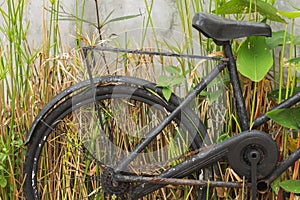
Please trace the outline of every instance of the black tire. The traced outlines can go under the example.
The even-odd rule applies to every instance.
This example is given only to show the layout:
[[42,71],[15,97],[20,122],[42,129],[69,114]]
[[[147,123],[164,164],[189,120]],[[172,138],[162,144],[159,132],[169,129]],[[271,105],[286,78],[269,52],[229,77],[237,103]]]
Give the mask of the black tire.
[[[147,132],[155,125],[168,113],[175,109],[179,100],[176,98],[168,102],[152,91],[135,86],[123,84],[105,84],[83,90],[61,102],[54,108],[40,121],[33,134],[29,144],[24,167],[26,178],[24,186],[25,195],[27,199],[111,199],[111,193],[115,193],[122,199],[127,198],[131,187],[130,183],[120,183],[116,188],[110,179],[111,170],[145,137]],[[145,175],[156,175],[167,169],[176,163],[181,155],[200,147],[205,135],[200,136],[199,127],[203,129],[203,124],[196,118],[191,110],[186,108],[159,135],[130,165],[124,172],[128,174]],[[95,98],[100,111],[95,109]],[[105,134],[100,134],[103,129]],[[100,112],[101,118],[97,117]]]

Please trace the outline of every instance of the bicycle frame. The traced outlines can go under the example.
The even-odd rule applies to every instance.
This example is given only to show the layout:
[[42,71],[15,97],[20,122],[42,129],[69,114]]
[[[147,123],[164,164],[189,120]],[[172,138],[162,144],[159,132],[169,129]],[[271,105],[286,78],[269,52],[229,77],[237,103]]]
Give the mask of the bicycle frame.
[[[232,51],[231,46],[229,42],[223,42],[222,45],[227,59],[223,60],[215,67],[211,71],[208,75],[204,77],[200,83],[196,85],[194,89],[189,93],[173,112],[168,115],[162,122],[148,133],[148,137],[143,140],[128,157],[125,158],[115,169],[115,177],[117,181],[132,182],[130,181],[149,183],[154,183],[158,184],[155,188],[163,187],[160,185],[173,184],[197,185],[204,186],[209,182],[202,180],[184,180],[179,178],[183,177],[195,172],[199,169],[209,167],[214,163],[224,158],[228,152],[228,148],[235,143],[247,138],[250,134],[240,134],[232,140],[226,141],[210,147],[193,156],[185,161],[173,167],[163,174],[158,177],[146,177],[122,175],[121,173],[126,167],[159,133],[162,130],[174,119],[184,107],[188,106],[191,101],[213,80],[227,67],[233,89],[233,96],[235,100],[235,106],[241,129],[244,131],[251,129],[255,129],[269,120],[269,118],[264,114],[256,118],[250,126],[241,89],[237,71],[236,63]],[[285,160],[281,162],[271,174],[260,182],[268,185],[272,182],[289,167],[295,163],[300,157],[300,147]],[[291,107],[300,101],[300,92],[299,92],[272,109],[273,110]],[[227,182],[209,181],[210,186],[233,187],[243,187],[242,183],[235,182],[225,183]],[[89,50],[93,51],[93,47],[84,49],[87,65],[87,66],[91,66],[87,58],[87,51]],[[90,78],[92,78],[90,71],[89,73]],[[134,50],[129,53],[135,53]],[[251,186],[247,184],[243,186]],[[144,52],[138,52],[142,54]],[[153,55],[157,55],[154,52]]]
[[[227,67],[230,77],[231,83],[233,88],[235,103],[236,108],[239,121],[242,131],[249,130],[250,125],[245,106],[245,103],[243,98],[239,80],[235,61],[232,52],[230,44],[226,42],[223,45],[225,56],[230,60],[226,63],[222,62],[215,67],[199,84],[195,86],[194,90],[187,95],[179,106],[162,121],[159,125],[149,132],[148,137],[139,145],[136,148],[130,155],[121,162],[115,170],[116,173],[122,171],[137,155],[139,153],[157,136],[159,132],[165,128],[180,111],[183,108],[189,104],[215,77]],[[300,101],[300,92],[293,96],[289,99],[283,102],[276,107],[272,109],[287,108],[291,106]],[[282,166],[281,166],[279,171],[284,171],[288,167],[281,167],[286,165],[290,166],[296,160],[300,158],[300,151],[299,149],[292,154],[294,158],[287,159],[286,161],[282,162]],[[263,115],[255,119],[252,126],[254,128],[258,127],[270,119],[264,114]],[[213,150],[208,156],[214,154]]]
[[[149,136],[138,145],[136,149],[115,168],[115,177],[116,181],[132,182],[155,183],[156,187],[159,188],[163,185],[170,184],[198,185],[203,187],[208,184],[212,187],[216,186],[223,187],[232,187],[237,188],[244,187],[248,187],[252,184],[247,183],[243,185],[241,182],[229,182],[197,180],[189,180],[179,179],[197,171],[202,168],[206,168],[226,157],[229,148],[235,143],[247,138],[250,134],[238,134],[238,136],[215,145],[210,146],[199,153],[189,158],[185,161],[173,167],[159,177],[148,177],[123,175],[121,172],[130,162],[134,160],[138,153],[142,151],[158,134],[166,126],[174,119],[184,107],[188,106],[193,99],[226,68],[229,73],[232,86],[236,109],[239,121],[242,131],[249,130],[249,126],[253,130],[266,122],[270,119],[264,114],[256,118],[250,126],[249,121],[246,111],[244,99],[243,99],[235,61],[232,52],[231,47],[229,42],[222,43],[226,59],[221,59],[220,63],[206,76],[202,80],[184,99],[173,112],[168,115],[157,127],[150,131]],[[300,157],[300,147],[285,160],[279,163],[273,172],[264,179],[259,181],[262,183],[268,185],[272,182],[289,167],[295,163]],[[30,142],[31,134],[35,126],[43,116],[47,113],[49,109],[67,95],[81,88],[92,84],[88,80],[63,92],[50,102],[42,111],[36,119],[31,130],[27,136],[26,143]],[[273,110],[291,107],[300,101],[300,92],[296,94],[272,109]],[[96,63],[89,63],[86,52],[94,49],[89,47],[84,49],[83,49],[87,63],[88,68]]]

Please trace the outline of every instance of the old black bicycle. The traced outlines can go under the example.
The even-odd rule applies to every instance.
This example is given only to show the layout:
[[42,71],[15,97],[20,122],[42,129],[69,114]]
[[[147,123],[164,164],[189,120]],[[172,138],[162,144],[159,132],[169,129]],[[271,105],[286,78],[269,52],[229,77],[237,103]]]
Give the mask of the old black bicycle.
[[[40,112],[33,123],[27,136],[26,143],[28,147],[24,169],[26,177],[24,185],[26,199],[130,199],[147,198],[166,199],[170,185],[194,185],[197,190],[194,195],[199,199],[208,199],[212,197],[212,188],[218,187],[231,188],[242,188],[243,194],[243,199],[251,198],[256,199],[258,193],[269,190],[270,184],[300,158],[300,152],[299,148],[283,161],[279,161],[277,144],[269,134],[256,129],[267,122],[269,118],[264,114],[257,118],[250,124],[247,114],[235,62],[230,43],[233,39],[251,36],[271,36],[271,28],[263,23],[238,21],[225,19],[210,14],[198,13],[193,17],[193,27],[222,47],[225,54],[224,58],[214,58],[218,63],[183,100],[173,93],[168,101],[164,98],[162,89],[154,83],[141,79],[125,76],[106,76],[94,78],[89,71],[90,79],[74,85],[54,97]],[[236,111],[242,132],[215,145],[207,132],[207,128],[195,112],[191,103],[196,96],[223,71],[228,70],[233,91]],[[221,161],[225,161],[240,177],[244,177],[244,181],[221,181],[218,177],[219,165]],[[128,53],[128,50],[99,47],[86,47],[82,49],[86,59],[88,68],[94,64],[88,59],[92,52],[109,50]],[[296,105],[300,100],[300,92],[272,109],[286,108]],[[129,53],[163,55],[163,53],[133,50]],[[180,56],[171,53],[170,56]]]

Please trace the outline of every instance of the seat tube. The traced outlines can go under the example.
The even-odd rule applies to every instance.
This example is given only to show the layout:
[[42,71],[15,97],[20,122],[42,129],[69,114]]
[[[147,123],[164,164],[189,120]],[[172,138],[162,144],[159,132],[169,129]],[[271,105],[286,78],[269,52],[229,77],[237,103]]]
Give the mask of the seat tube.
[[232,50],[231,46],[229,42],[227,42],[223,44],[223,46],[225,55],[229,60],[227,67],[229,73],[234,94],[234,100],[240,126],[242,130],[242,131],[249,130],[249,119],[246,110],[245,102],[243,97],[239,79],[235,60],[233,56]]

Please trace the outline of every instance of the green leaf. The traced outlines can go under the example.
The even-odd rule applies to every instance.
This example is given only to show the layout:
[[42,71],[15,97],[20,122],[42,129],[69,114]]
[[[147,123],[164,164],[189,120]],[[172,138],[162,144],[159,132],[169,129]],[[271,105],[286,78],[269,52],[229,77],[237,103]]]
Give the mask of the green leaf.
[[259,12],[262,16],[267,18],[272,21],[278,21],[276,22],[286,23],[286,21],[278,14],[278,10],[273,6],[268,3],[261,0],[231,0],[221,6],[217,9],[218,11],[217,15],[218,14],[240,14],[249,13],[250,6],[250,2],[252,2],[251,8],[251,12],[255,12],[255,11]]
[[6,161],[8,156],[7,155],[7,154],[1,152],[0,155],[0,162],[2,163]]
[[227,2],[217,9],[218,11],[218,13],[216,13],[216,11],[212,11],[214,12],[217,14],[241,14],[248,13],[249,8],[248,7],[249,5],[250,4],[243,0],[232,0]]
[[186,80],[185,77],[181,76],[177,77],[173,77],[175,78],[171,81],[170,86],[180,85],[182,83]]
[[170,86],[171,78],[170,76],[161,75],[158,77],[157,86],[158,87],[166,87]]
[[279,13],[284,16],[290,19],[294,19],[300,17],[300,11],[296,11],[288,12],[280,10],[278,10]]
[[283,45],[284,39],[286,39],[286,43],[290,42],[291,40],[291,35],[289,33],[285,33],[284,29],[279,31],[275,32],[272,33],[272,37],[266,38],[265,37],[266,43],[270,49],[273,49],[281,45]]
[[289,63],[293,64],[293,68],[299,73],[300,73],[300,57],[298,57],[288,60]]
[[283,181],[279,183],[280,187],[281,187],[286,191],[294,193],[300,193],[300,180],[286,180],[284,181]]
[[172,74],[180,74],[181,71],[180,68],[179,68],[176,66],[166,66],[165,68],[167,72],[171,73]]
[[[252,0],[253,4],[252,9],[255,9],[255,5],[257,10],[262,16],[263,16],[267,18],[272,21],[278,21],[276,22],[286,23],[286,21],[278,14],[278,10],[273,6],[266,2],[261,0]],[[249,2],[250,4],[250,0],[246,0]],[[257,3],[256,5],[254,4]]]
[[290,6],[296,10],[300,11],[300,8],[297,7],[290,3]]
[[169,101],[170,97],[171,97],[172,91],[169,87],[164,87],[162,90],[163,95],[166,100]]
[[6,187],[7,183],[7,181],[4,176],[0,176],[0,185],[2,188]]
[[285,128],[290,128],[298,130],[300,127],[300,107],[297,107],[293,108],[289,108],[273,110],[266,113],[267,117],[271,118],[274,121],[282,126],[287,127]]
[[0,80],[4,79],[6,77],[8,70],[8,66],[6,69],[5,65],[3,68],[3,65],[0,69]]
[[173,86],[178,85],[184,82],[186,79],[185,77],[176,75],[172,76],[170,76],[162,75],[158,77],[157,86],[158,87],[169,87]]
[[[279,98],[279,89],[277,89],[272,91],[268,94],[269,99],[270,98],[277,99]],[[281,99],[284,99],[287,91],[285,90],[287,89],[281,89]],[[293,94],[291,95],[294,95],[299,92],[300,92],[300,87],[294,87]]]
[[245,40],[239,49],[237,55],[237,67],[241,74],[242,74],[252,80],[258,82],[263,79],[263,78],[267,73],[273,64],[273,58],[270,52],[270,48],[266,45],[265,38],[263,37],[250,37],[246,40]]
[[300,62],[300,57],[298,57],[294,58],[287,61],[293,64],[296,64]]
[[219,143],[224,141],[230,138],[230,137],[227,133],[223,133],[225,134],[222,134],[218,137],[216,142]]
[[126,20],[134,18],[142,15],[143,14],[128,15],[114,18],[110,19],[110,18],[112,15],[114,11],[113,9],[107,16],[105,19],[104,21],[103,19],[102,26],[103,26],[109,23],[113,22]]
[[279,186],[280,182],[280,178],[276,178],[278,179],[274,179],[276,180],[272,182],[271,185],[272,190],[274,191],[276,195],[278,195],[280,188],[280,184]]

